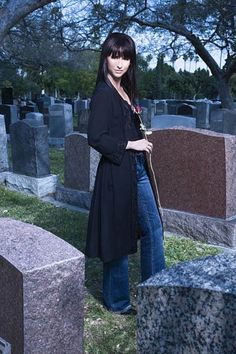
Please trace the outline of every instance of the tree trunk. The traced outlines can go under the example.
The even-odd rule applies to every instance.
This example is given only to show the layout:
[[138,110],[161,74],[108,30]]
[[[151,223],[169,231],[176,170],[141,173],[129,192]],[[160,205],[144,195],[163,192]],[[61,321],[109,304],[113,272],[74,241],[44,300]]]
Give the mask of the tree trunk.
[[3,41],[5,37],[8,33],[11,28],[15,26],[18,22],[30,13],[37,9],[42,7],[50,3],[56,1],[54,0],[7,0],[9,1],[5,1],[3,5],[0,9],[0,19],[1,17],[0,25],[0,48],[2,47]]
[[218,83],[218,89],[221,102],[223,108],[234,109],[234,105],[232,96],[230,91],[229,82],[223,78],[217,77]]

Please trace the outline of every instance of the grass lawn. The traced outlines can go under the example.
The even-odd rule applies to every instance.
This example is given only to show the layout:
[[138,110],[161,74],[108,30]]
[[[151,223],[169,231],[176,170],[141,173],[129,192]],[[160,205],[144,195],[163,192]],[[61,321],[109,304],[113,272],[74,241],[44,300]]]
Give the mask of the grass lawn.
[[[86,259],[86,283],[87,293],[85,301],[85,331],[84,335],[85,353],[94,354],[136,353],[136,343],[135,339],[136,323],[135,317],[131,316],[123,316],[115,315],[105,310],[101,303],[101,264],[98,260],[90,259]],[[0,185],[0,217],[10,217],[39,226],[49,231],[62,238],[83,252],[85,244],[87,221],[87,215],[78,212],[60,208],[54,206],[43,202],[36,197],[26,195],[8,190]],[[178,262],[218,253],[218,249],[184,238],[170,237],[165,237],[165,249],[167,265],[170,266]],[[136,287],[139,282],[139,260],[138,254],[130,257],[131,291],[132,300],[135,304],[136,294]],[[52,173],[60,174],[60,181],[63,182],[63,151],[57,151],[54,149],[50,149],[50,154]]]

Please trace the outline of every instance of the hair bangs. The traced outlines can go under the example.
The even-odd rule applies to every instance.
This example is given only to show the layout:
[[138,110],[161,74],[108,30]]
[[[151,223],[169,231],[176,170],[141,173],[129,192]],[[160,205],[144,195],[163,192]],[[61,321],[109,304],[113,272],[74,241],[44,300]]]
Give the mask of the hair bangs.
[[132,60],[135,55],[134,49],[130,42],[125,38],[122,38],[117,41],[110,43],[110,48],[108,48],[108,51],[107,56],[110,56],[110,54],[112,58],[120,58],[128,59]]

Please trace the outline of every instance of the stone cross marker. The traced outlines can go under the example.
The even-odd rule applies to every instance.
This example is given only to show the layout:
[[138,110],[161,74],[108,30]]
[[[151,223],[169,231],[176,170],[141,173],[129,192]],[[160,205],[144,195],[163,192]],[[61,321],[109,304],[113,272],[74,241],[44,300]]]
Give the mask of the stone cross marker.
[[15,123],[11,125],[10,130],[11,143],[12,151],[12,158],[13,172],[24,175],[34,177],[42,177],[46,176],[50,174],[49,159],[48,134],[47,127],[34,120],[30,120],[26,119]]
[[51,233],[33,225],[1,217],[0,222],[0,342],[0,352],[4,353],[15,354],[79,354],[83,353],[84,281],[84,255],[66,242]]

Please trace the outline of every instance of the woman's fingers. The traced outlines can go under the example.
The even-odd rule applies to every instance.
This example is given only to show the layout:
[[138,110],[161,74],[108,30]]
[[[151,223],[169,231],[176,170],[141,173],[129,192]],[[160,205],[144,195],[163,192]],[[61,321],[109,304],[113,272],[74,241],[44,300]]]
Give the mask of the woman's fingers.
[[145,151],[146,151],[150,153],[151,153],[153,148],[153,144],[150,142],[146,140],[146,147]]

